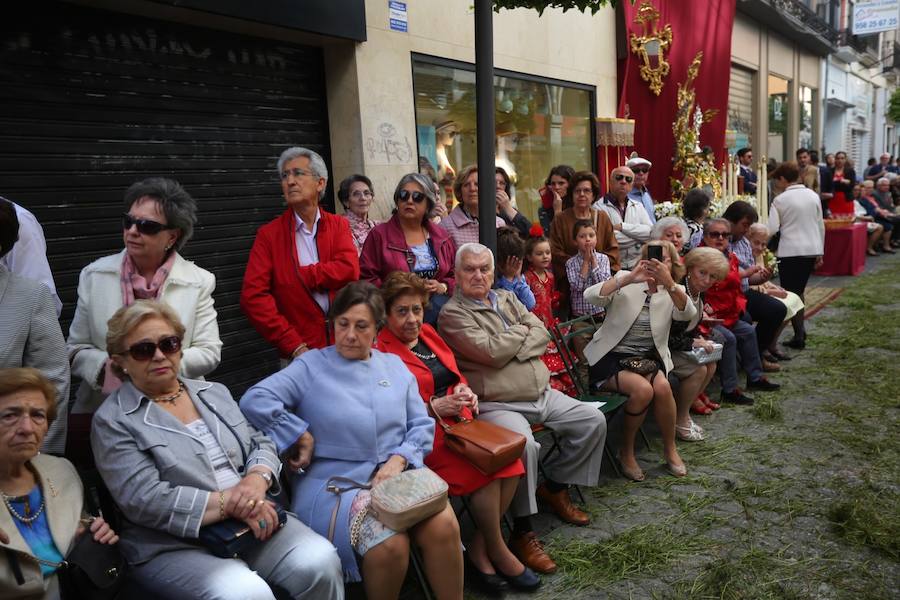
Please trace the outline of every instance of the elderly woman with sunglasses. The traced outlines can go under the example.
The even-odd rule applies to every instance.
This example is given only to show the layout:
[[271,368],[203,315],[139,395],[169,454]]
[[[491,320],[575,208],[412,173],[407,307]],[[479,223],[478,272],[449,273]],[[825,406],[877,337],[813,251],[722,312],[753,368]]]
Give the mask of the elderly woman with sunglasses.
[[[266,492],[278,493],[281,464],[274,443],[248,423],[224,385],[190,379],[181,375],[182,343],[185,330],[174,310],[163,302],[140,300],[118,310],[109,321],[106,345],[113,360],[113,370],[125,383],[102,404],[94,416],[91,440],[101,476],[124,515],[120,547],[137,581],[163,598],[274,599],[277,587],[281,597],[317,599],[344,598],[339,558],[333,546],[289,514],[283,524]],[[202,527],[231,518],[245,523],[259,543],[241,553],[241,560],[218,557],[197,541]]]
[[[122,381],[111,370],[111,360],[106,348],[107,322],[118,309],[141,299],[161,299],[173,306],[185,328],[183,339],[184,357],[180,364],[183,376],[196,379],[213,371],[220,363],[222,347],[212,293],[215,288],[215,275],[182,258],[179,252],[191,237],[197,220],[195,202],[180,184],[170,179],[150,178],[134,183],[125,193],[122,221],[124,249],[118,253],[98,259],[83,269],[79,279],[77,304],[67,343],[73,374],[83,379],[76,396],[73,413],[93,413],[106,395],[120,386]],[[71,449],[78,445],[77,418],[70,429]],[[88,425],[82,424],[86,434]]]
[[411,272],[424,279],[426,290],[431,296],[431,304],[426,314],[426,322],[435,323],[440,309],[452,295],[454,284],[454,264],[456,247],[447,230],[433,223],[429,216],[437,201],[431,181],[424,175],[417,173],[409,173],[401,178],[394,192],[395,211],[392,217],[386,222],[375,227],[368,236],[360,257],[361,279],[380,287],[389,274],[395,271]]

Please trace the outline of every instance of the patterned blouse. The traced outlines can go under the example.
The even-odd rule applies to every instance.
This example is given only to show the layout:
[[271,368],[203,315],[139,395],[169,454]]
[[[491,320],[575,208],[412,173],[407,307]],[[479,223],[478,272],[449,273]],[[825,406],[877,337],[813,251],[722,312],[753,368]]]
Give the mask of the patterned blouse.
[[559,308],[560,294],[556,289],[554,276],[550,268],[545,271],[545,280],[542,281],[534,271],[530,268],[525,271],[525,278],[534,295],[535,301],[535,305],[531,312],[540,318],[548,330],[556,324],[557,320],[554,316],[553,310]]
[[372,220],[361,218],[351,211],[346,211],[343,216],[348,220],[354,244],[359,255],[368,235],[371,231],[378,223]]

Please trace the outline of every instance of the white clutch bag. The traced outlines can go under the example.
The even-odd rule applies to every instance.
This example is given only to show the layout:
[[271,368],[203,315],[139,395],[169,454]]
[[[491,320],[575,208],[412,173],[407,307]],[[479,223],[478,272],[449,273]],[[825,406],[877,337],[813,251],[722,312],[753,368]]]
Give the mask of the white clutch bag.
[[706,364],[720,360],[722,356],[723,346],[724,345],[712,342],[713,350],[708,353],[703,348],[695,348],[688,352],[686,352],[687,357],[693,362],[699,365]]

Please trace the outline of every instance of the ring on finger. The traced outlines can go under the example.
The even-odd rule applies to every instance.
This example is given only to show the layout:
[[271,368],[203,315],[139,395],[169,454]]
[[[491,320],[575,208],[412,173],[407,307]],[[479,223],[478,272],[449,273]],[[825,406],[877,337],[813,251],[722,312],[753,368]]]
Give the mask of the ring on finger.
[[247,505],[251,507],[255,506],[256,504],[256,500],[254,499],[250,499],[247,501]]
[[266,529],[267,527],[267,521],[263,519],[260,519],[258,522],[260,529]]

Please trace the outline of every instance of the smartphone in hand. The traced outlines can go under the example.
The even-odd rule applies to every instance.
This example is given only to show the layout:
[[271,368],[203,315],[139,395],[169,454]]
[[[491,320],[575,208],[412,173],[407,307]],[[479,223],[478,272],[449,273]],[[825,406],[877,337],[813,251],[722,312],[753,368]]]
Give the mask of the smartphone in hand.
[[648,260],[657,260],[663,263],[663,250],[662,246],[656,245],[652,245],[647,247],[648,253]]

